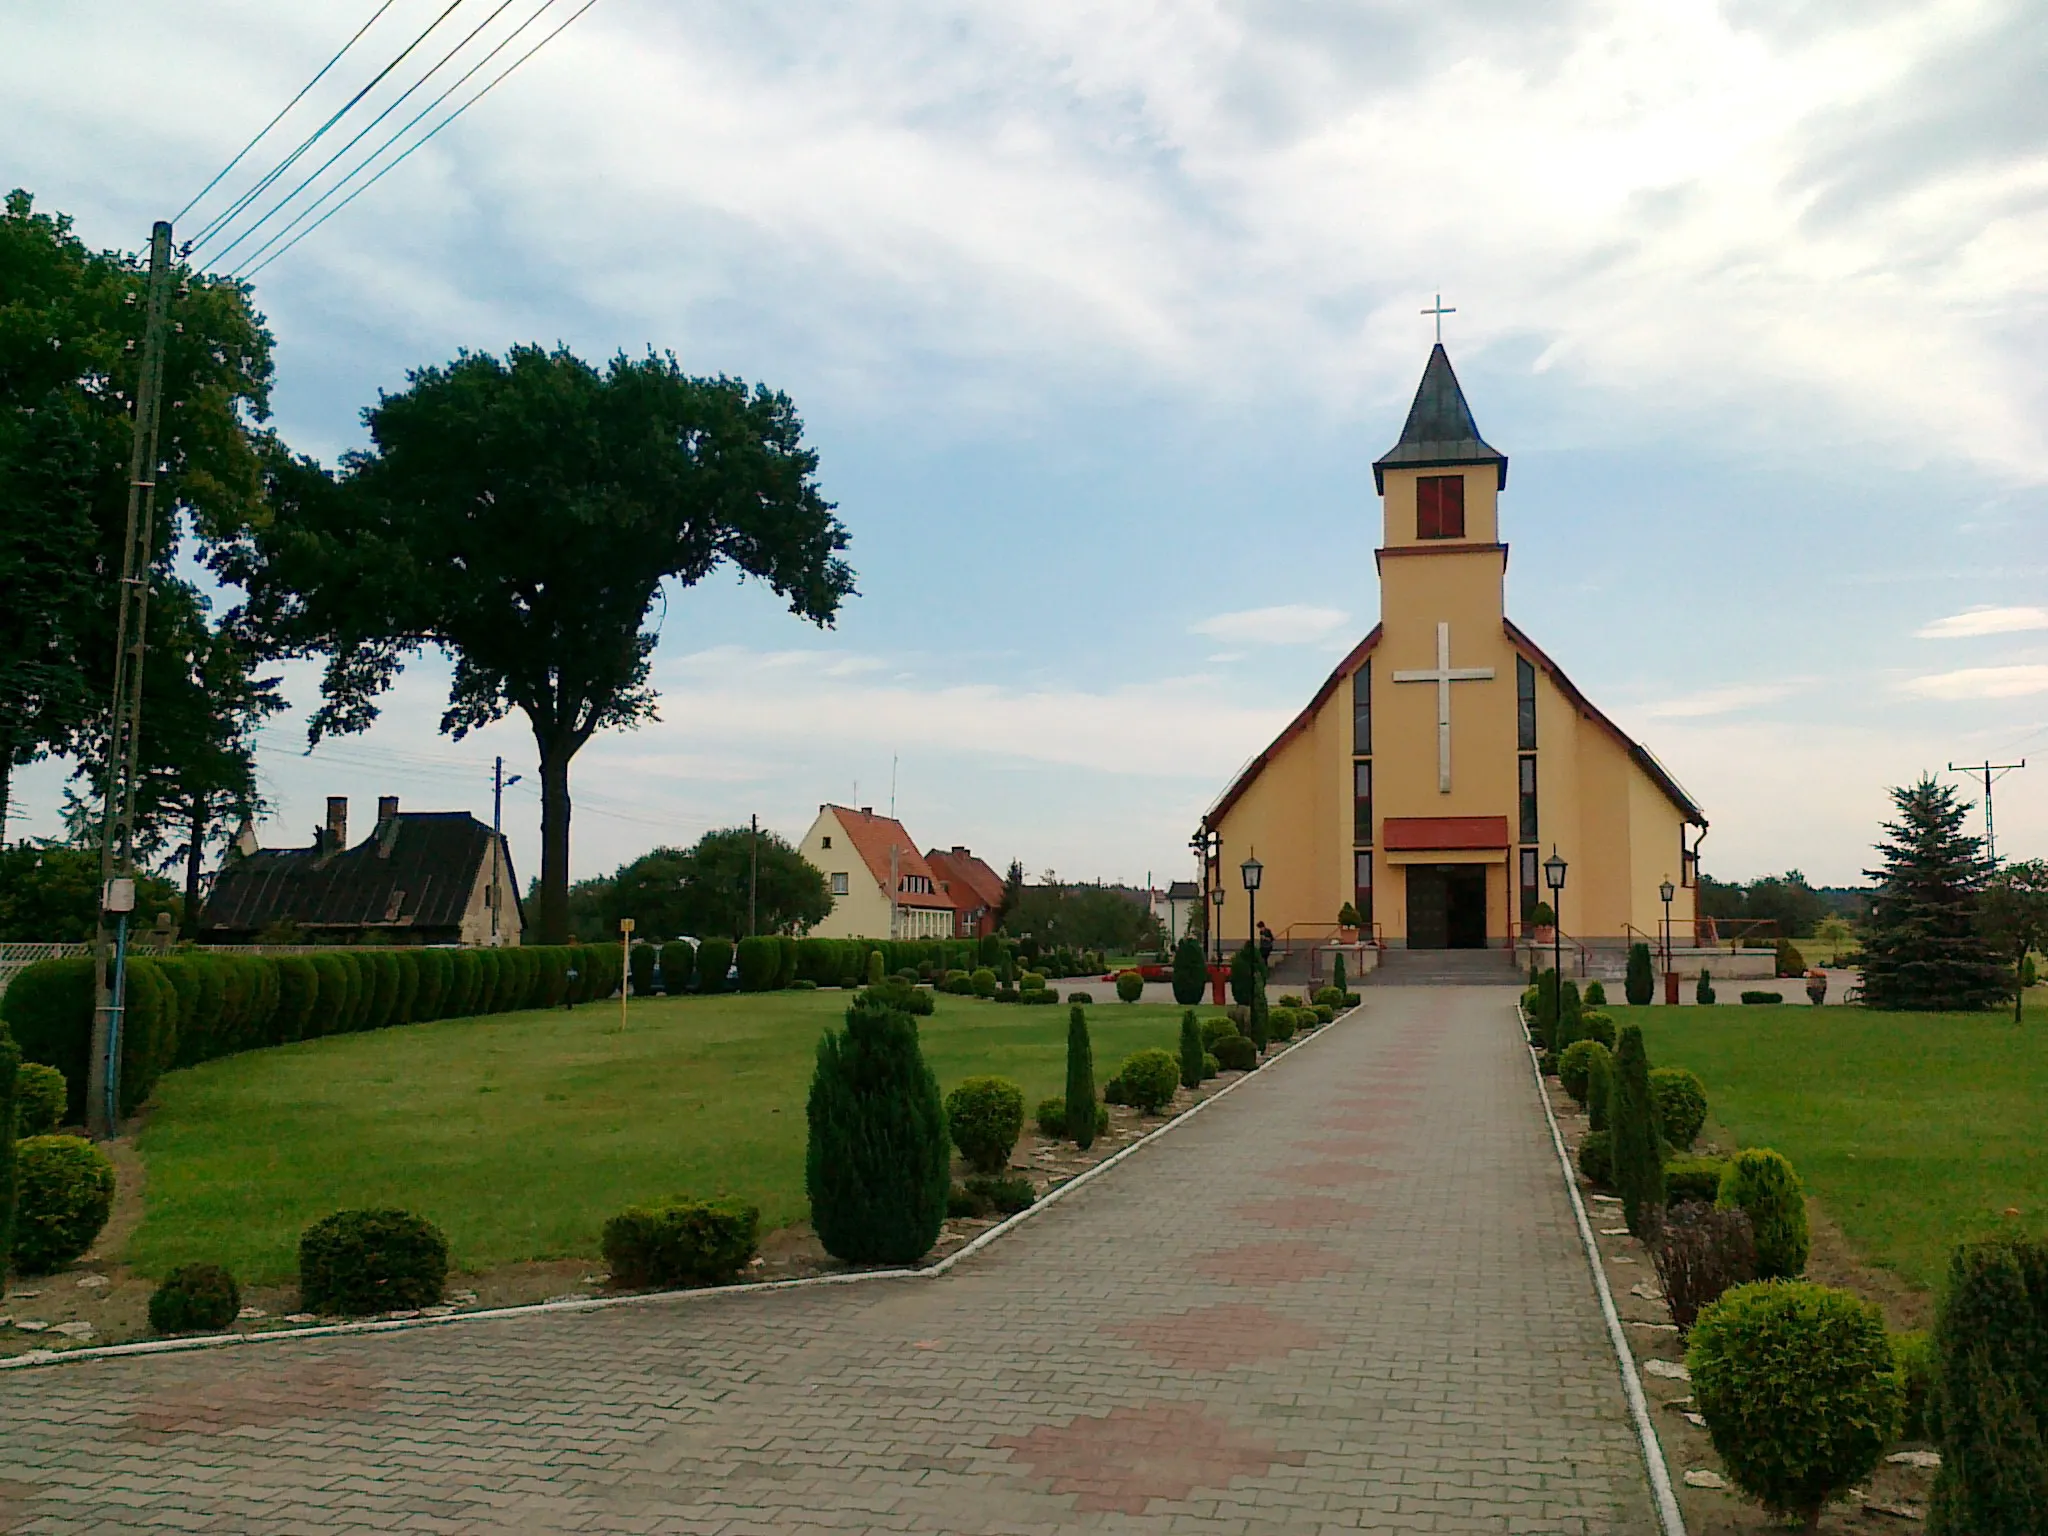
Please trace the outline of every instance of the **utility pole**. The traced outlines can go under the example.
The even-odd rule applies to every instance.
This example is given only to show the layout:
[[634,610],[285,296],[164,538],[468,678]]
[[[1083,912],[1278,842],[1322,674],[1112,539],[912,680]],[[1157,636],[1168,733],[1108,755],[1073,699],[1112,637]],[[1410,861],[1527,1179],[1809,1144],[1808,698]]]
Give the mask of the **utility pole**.
[[96,1139],[107,1139],[118,1131],[120,1033],[125,999],[125,940],[133,902],[133,827],[148,601],[154,551],[153,530],[161,399],[172,270],[172,225],[160,220],[152,228],[144,330],[133,409],[133,430],[119,596],[117,639],[102,812],[100,909],[95,939],[95,1009],[91,1034],[86,1103],[89,1130]]
[[495,757],[493,774],[492,871],[490,893],[491,931],[491,947],[500,947],[500,913],[502,906],[502,797],[505,789],[520,782],[523,776],[516,774],[507,779],[504,773],[504,761],[501,755]]
[[750,815],[750,829],[751,833],[748,914],[748,933],[751,938],[757,934],[758,843],[758,814]]
[[1984,797],[1986,861],[1994,873],[1997,867],[1994,830],[1992,785],[2007,772],[2025,768],[2027,762],[2023,759],[2014,764],[1998,765],[1986,761],[1977,765],[1957,765],[1952,762],[1948,763],[1948,771],[1964,774],[1981,779]]

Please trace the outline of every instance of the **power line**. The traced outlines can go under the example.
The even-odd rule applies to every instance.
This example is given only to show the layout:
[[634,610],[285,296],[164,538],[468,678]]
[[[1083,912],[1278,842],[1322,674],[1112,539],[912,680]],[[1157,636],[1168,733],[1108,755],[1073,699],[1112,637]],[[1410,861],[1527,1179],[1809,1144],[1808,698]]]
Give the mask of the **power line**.
[[240,163],[350,50],[397,0],[384,0],[375,12],[291,99],[173,218],[173,225],[179,222]]
[[319,219],[261,262],[240,275],[246,280],[285,254],[295,245],[318,229],[435,137],[590,9],[598,0],[587,0],[558,26],[494,77],[452,113]]
[[1992,800],[1992,785],[2007,772],[2025,768],[2026,762],[2023,757],[2018,763],[2000,765],[1991,763],[1988,759],[1977,765],[1957,765],[1952,762],[1947,765],[1949,771],[1982,779],[1984,797],[1986,862],[1995,873],[1997,866]]
[[[512,4],[514,0],[499,0],[499,4],[404,90],[321,164],[252,223],[245,226],[229,244],[211,254],[215,263],[224,262],[229,253],[251,238],[331,168],[437,73],[458,53]],[[345,183],[355,172],[351,171],[337,186]],[[301,212],[294,224],[304,217],[310,209]],[[333,194],[331,187],[321,200]],[[317,200],[311,207],[320,206]]]
[[[481,57],[467,70],[403,125],[389,136],[374,150],[355,165],[342,177],[324,191],[312,202],[298,212],[290,222],[274,233],[259,247],[242,261],[252,272],[264,264],[262,257],[308,218],[339,193],[379,159],[392,145],[402,138],[415,126],[438,107],[500,52],[514,41],[543,14],[555,4],[558,0],[542,0],[542,4],[516,28]],[[462,47],[510,4],[512,0],[505,0],[489,18],[451,51],[451,55]],[[385,114],[380,114],[379,121],[390,111],[388,107]],[[436,71],[428,71],[429,76]],[[393,102],[393,108],[399,103]],[[426,76],[419,83],[424,83]],[[368,126],[375,127],[375,122]],[[435,70],[440,69],[437,63]]]
[[193,237],[191,244],[198,245],[224,230],[245,208],[271,186],[321,138],[408,57],[464,0],[450,0],[448,6],[431,22],[388,64],[292,151],[288,156]]

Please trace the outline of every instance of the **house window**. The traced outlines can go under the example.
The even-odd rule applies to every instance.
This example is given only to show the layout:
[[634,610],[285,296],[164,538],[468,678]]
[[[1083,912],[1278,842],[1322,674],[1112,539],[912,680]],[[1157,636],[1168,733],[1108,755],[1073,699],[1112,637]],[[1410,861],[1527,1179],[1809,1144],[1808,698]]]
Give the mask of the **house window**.
[[831,874],[830,879],[831,894],[836,897],[848,895],[849,891],[849,875],[844,872],[836,872]]
[[1519,875],[1521,920],[1525,925],[1532,921],[1535,908],[1541,899],[1538,883],[1539,877],[1538,849],[1534,847],[1522,847],[1519,856]]
[[1353,701],[1354,753],[1363,756],[1372,753],[1370,662],[1366,662],[1353,676]]
[[1372,787],[1372,764],[1368,761],[1355,761],[1354,766],[1354,842],[1370,845],[1373,840]]
[[833,846],[831,835],[824,835],[821,839],[821,846],[823,850],[831,850]]
[[1417,538],[1422,539],[1462,539],[1465,535],[1463,476],[1424,476],[1417,481]]
[[1525,751],[1536,750],[1536,673],[1533,664],[1526,658],[1518,656],[1516,666],[1518,723],[1518,749]]
[[1539,838],[1536,756],[1527,753],[1519,758],[1520,841],[1533,842]]
[[1354,858],[1354,904],[1359,913],[1361,925],[1369,931],[1373,921],[1373,855],[1370,849],[1355,851]]

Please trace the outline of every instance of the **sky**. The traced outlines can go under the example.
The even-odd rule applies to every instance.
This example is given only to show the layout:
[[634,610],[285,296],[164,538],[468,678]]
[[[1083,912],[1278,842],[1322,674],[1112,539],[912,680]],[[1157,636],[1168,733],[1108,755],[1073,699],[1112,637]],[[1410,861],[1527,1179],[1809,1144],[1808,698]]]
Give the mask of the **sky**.
[[[328,459],[361,442],[360,408],[458,349],[560,342],[593,359],[653,347],[790,393],[846,527],[861,593],[826,632],[725,573],[668,600],[656,658],[660,721],[593,741],[575,764],[577,875],[754,815],[794,839],[825,800],[895,807],[916,839],[1075,878],[1178,877],[1199,814],[1376,619],[1374,459],[1395,441],[1445,302],[1444,338],[1482,430],[1512,461],[1502,512],[1510,614],[1707,808],[1706,870],[1732,880],[1798,867],[1817,883],[1858,880],[1894,785],[1962,761],[2034,762],[1998,785],[2000,853],[2048,855],[2048,91],[2048,8],[1967,0],[1741,3],[1125,3],[1118,6],[603,0],[392,174],[253,277],[278,343],[274,425],[294,447]],[[92,245],[134,247],[210,179],[376,9],[372,1],[17,0],[0,13],[0,180],[71,216]],[[538,868],[532,739],[512,720],[455,744],[435,735],[447,666],[416,661],[369,733],[303,751],[315,673],[295,665],[260,756],[270,844],[304,842],[328,795],[489,814],[492,757],[518,775],[503,812],[522,875]],[[447,0],[397,0],[285,123],[317,122],[403,46]],[[482,20],[481,49],[541,0],[466,0],[414,62]],[[18,835],[56,831],[65,765],[26,770]],[[179,233],[224,204],[233,176]]]

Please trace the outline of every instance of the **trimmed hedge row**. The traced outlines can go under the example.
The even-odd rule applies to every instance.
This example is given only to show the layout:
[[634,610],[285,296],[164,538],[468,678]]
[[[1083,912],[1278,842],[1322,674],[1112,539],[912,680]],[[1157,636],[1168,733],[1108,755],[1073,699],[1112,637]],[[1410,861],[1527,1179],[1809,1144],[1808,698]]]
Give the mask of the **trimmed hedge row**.
[[[257,956],[190,950],[159,958],[130,957],[121,1046],[121,1113],[129,1114],[145,1102],[162,1072],[248,1050],[322,1036],[449,1018],[561,1005],[609,996],[619,988],[623,961],[617,945],[575,945],[480,949],[340,947],[309,955]],[[28,1059],[62,1071],[69,1088],[65,1122],[83,1121],[93,1009],[93,962],[88,958],[41,961],[24,969],[0,999],[0,1019]]]

